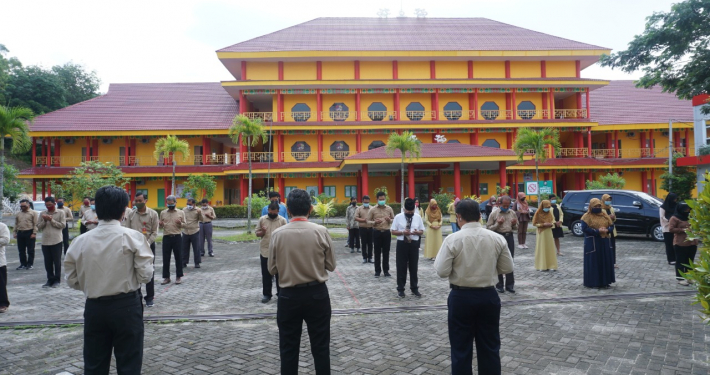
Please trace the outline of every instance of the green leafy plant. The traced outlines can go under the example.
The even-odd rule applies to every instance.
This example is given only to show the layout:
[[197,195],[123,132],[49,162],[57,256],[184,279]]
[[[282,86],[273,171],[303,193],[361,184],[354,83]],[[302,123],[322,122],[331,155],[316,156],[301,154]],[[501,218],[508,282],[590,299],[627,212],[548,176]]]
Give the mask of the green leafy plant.
[[511,188],[510,186],[506,186],[502,188],[500,186],[496,186],[496,196],[499,197],[505,195],[509,195]]
[[700,146],[698,150],[698,156],[703,156],[710,155],[710,145],[702,145],[704,146]]
[[705,188],[699,195],[698,199],[690,199],[686,201],[692,209],[689,222],[690,224],[690,236],[695,239],[699,239],[700,243],[698,247],[699,253],[697,262],[690,262],[689,266],[691,270],[681,275],[686,279],[697,289],[697,293],[694,299],[694,304],[700,304],[702,307],[702,312],[705,316],[704,320],[710,324],[710,187],[707,182],[710,181],[710,173],[705,176],[706,179]]
[[449,207],[455,200],[455,195],[451,193],[446,192],[443,188],[439,188],[439,192],[432,194],[432,198],[436,200],[438,206],[443,212],[445,214]]
[[405,178],[404,171],[405,155],[411,163],[415,158],[418,159],[421,155],[421,144],[411,131],[405,131],[401,134],[395,133],[391,133],[388,139],[385,149],[386,153],[391,157],[395,155],[396,151],[399,151],[401,155],[401,196],[403,200],[405,196],[404,191]]
[[559,138],[559,131],[554,128],[547,128],[536,130],[529,128],[520,128],[512,149],[518,157],[518,162],[523,162],[525,155],[528,151],[532,151],[535,164],[536,181],[540,182],[539,173],[539,164],[544,163],[547,159],[547,151],[551,146],[553,154],[557,152],[561,146]]
[[370,198],[375,201],[378,199],[376,199],[377,193],[382,192],[386,193],[385,194],[385,202],[388,203],[389,199],[389,197],[388,190],[386,186],[382,186],[380,187],[376,187],[374,191],[375,195]]
[[183,196],[184,197],[190,196],[198,201],[198,202],[203,199],[210,199],[214,196],[217,186],[217,184],[214,177],[206,174],[196,175],[192,174],[186,181],[184,185]]
[[242,144],[247,146],[248,164],[248,174],[249,178],[248,189],[249,194],[247,195],[249,202],[247,203],[248,213],[247,233],[251,234],[251,220],[252,214],[251,210],[253,206],[251,202],[252,194],[252,183],[253,179],[252,168],[251,147],[256,146],[260,141],[265,142],[267,137],[261,118],[250,119],[249,117],[242,115],[238,115],[234,117],[233,122],[229,129],[229,136],[235,144]]
[[324,198],[322,199],[318,199],[313,211],[316,216],[322,218],[322,224],[325,225],[327,221],[327,218],[334,215],[336,211],[334,207],[335,203],[335,199],[331,198]]
[[248,220],[247,219],[248,231],[251,224],[251,218],[258,218],[261,216],[262,208],[270,204],[270,200],[264,191],[257,193],[253,194],[249,197],[245,198],[243,202],[242,201],[243,206],[247,207],[247,213],[245,216]]
[[21,194],[25,191],[26,187],[22,180],[18,179],[19,170],[11,164],[5,164],[3,168],[2,193],[4,198],[8,198],[12,201],[16,201]]
[[627,181],[617,173],[612,174],[608,173],[607,175],[599,176],[598,179],[593,181],[587,180],[585,184],[586,186],[586,190],[613,189],[623,189]]
[[51,181],[50,184],[53,194],[58,197],[63,197],[71,208],[87,196],[92,198],[98,189],[104,186],[109,185],[117,186],[123,188],[131,181],[130,178],[125,178],[121,169],[110,163],[105,163],[94,161],[84,162],[65,176],[61,182]]
[[171,193],[175,195],[175,187],[176,157],[176,153],[180,153],[183,157],[183,161],[189,160],[190,154],[190,146],[188,142],[184,140],[180,140],[175,136],[168,135],[164,138],[158,139],[155,145],[155,149],[153,155],[156,159],[160,159],[161,156],[165,158],[172,157],[172,178]]
[[34,118],[34,114],[31,109],[23,107],[8,107],[0,105],[0,170],[0,198],[4,196],[4,190],[5,146],[5,139],[9,135],[12,143],[11,153],[15,154],[20,154],[29,150],[32,144],[29,135],[29,127],[28,123],[32,122]]
[[679,199],[684,200],[692,198],[692,192],[695,188],[697,183],[697,176],[694,168],[684,167],[677,167],[677,159],[683,155],[679,154],[674,154],[672,163],[673,163],[672,173],[668,173],[667,168],[665,173],[660,176],[662,180],[661,185],[661,189],[678,194]]

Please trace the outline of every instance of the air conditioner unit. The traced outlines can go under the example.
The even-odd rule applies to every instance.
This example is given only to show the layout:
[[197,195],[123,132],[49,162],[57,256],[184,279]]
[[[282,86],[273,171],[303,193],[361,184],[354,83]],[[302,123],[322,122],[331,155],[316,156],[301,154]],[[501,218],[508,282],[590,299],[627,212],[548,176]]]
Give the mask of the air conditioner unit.
[[75,143],[75,139],[73,138],[65,138],[64,141],[65,144],[73,144]]
[[103,138],[102,141],[103,144],[111,144],[113,141],[113,139],[111,138]]
[[632,138],[636,136],[636,133],[634,132],[627,132],[627,136],[628,138]]
[[148,138],[142,138],[141,141],[142,144],[146,144],[150,143],[150,139]]
[[669,132],[662,132],[662,134],[661,132],[662,136],[667,137],[669,136]]

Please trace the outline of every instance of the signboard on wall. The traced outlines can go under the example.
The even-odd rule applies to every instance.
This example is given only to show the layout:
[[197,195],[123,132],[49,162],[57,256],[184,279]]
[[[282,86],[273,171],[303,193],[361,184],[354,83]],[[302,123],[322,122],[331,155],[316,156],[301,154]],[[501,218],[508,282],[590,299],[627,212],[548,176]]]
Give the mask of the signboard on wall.
[[553,180],[546,180],[548,181],[530,182],[525,182],[525,189],[526,195],[531,196],[536,196],[540,194],[545,194],[550,195],[554,193],[553,184]]

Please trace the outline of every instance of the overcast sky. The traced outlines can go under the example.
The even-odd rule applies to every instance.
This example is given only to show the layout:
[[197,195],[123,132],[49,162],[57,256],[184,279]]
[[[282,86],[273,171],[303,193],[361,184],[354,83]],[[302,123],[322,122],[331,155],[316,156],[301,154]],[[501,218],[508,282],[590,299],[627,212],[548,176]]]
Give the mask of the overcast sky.
[[[646,17],[657,11],[668,11],[674,0],[459,0],[422,1],[418,0],[359,0],[355,1],[317,0],[300,1],[296,0],[238,1],[216,0],[202,1],[190,0],[170,1],[156,0],[92,1],[76,0],[17,0],[3,2],[0,26],[0,42],[26,65],[41,65],[49,67],[72,60],[96,71],[102,82],[101,91],[106,92],[110,83],[165,82],[211,82],[233,79],[216,57],[215,50],[319,17],[376,17],[379,9],[388,8],[392,17],[397,16],[401,8],[407,16],[415,16],[414,9],[424,8],[430,17],[483,17],[553,35],[617,50],[624,49],[632,38],[643,31]],[[628,75],[618,71],[592,66],[582,72],[583,77],[609,79],[636,79],[640,74]]]

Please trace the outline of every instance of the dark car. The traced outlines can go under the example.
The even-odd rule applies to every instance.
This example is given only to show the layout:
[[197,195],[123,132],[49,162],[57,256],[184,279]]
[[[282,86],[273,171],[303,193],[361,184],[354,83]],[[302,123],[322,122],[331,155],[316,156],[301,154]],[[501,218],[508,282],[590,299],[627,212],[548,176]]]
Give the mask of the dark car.
[[581,225],[581,218],[587,211],[590,200],[594,198],[601,199],[602,195],[609,194],[612,198],[612,203],[617,219],[615,223],[617,233],[643,234],[658,241],[663,241],[663,233],[659,217],[659,208],[662,204],[662,200],[654,196],[642,192],[626,190],[585,190],[581,191],[566,191],[562,201],[561,206],[564,215],[563,220],[563,225],[567,226],[575,236],[583,236]]

